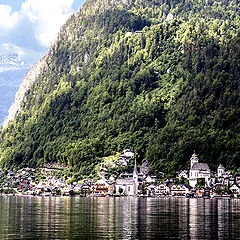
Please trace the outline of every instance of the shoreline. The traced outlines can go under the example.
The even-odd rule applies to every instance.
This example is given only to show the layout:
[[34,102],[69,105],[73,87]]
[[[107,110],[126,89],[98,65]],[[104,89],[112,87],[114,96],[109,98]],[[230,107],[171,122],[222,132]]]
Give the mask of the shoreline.
[[213,199],[228,200],[240,200],[240,197],[219,196],[207,197],[194,197],[176,196],[129,196],[125,195],[121,196],[118,195],[114,196],[95,196],[91,195],[85,196],[75,195],[71,196],[67,195],[40,195],[22,194],[0,194],[0,197],[33,197],[52,198],[63,198],[61,197],[67,198],[65,197],[72,198],[124,198],[128,197],[137,198],[154,198],[159,199],[157,198],[164,199],[206,199],[210,199],[215,200]]

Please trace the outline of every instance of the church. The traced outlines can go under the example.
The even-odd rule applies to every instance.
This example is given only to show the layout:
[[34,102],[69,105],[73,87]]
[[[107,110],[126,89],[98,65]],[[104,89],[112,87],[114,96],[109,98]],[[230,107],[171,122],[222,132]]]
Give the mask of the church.
[[189,184],[191,187],[195,187],[197,183],[197,179],[204,178],[205,180],[205,182],[208,186],[208,182],[211,174],[210,171],[209,167],[207,163],[199,163],[199,161],[198,157],[194,152],[190,160],[191,162],[191,164],[189,174]]
[[138,188],[139,184],[138,179],[139,173],[138,175],[136,159],[135,157],[135,161],[133,173],[128,174],[124,174],[123,173],[122,178],[116,180],[115,188],[117,193],[120,193],[120,191],[118,190],[122,189],[124,195],[131,196],[137,196],[138,194]]

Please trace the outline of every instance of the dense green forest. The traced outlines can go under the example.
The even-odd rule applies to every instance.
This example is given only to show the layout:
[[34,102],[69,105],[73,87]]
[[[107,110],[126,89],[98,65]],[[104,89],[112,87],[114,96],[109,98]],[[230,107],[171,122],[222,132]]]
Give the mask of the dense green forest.
[[[29,166],[39,166],[47,162],[60,162],[65,163],[81,174],[89,174],[102,157],[130,147],[137,153],[139,163],[147,159],[151,164],[151,171],[155,173],[159,171],[170,173],[188,167],[191,154],[195,149],[202,162],[207,162],[213,170],[220,162],[230,169],[236,169],[240,167],[240,23],[239,0],[126,0],[87,0],[78,13],[73,15],[62,28],[56,42],[51,48],[47,57],[47,68],[41,74],[30,91],[26,92],[26,98],[16,119],[1,130],[0,157],[0,164],[5,168]],[[173,13],[173,20],[165,21],[169,13]]]

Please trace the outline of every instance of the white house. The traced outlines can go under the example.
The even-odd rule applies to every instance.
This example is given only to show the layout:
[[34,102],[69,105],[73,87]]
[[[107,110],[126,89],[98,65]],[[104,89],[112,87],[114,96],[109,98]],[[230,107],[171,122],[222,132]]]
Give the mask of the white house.
[[190,193],[191,189],[191,187],[184,184],[175,184],[177,185],[172,185],[170,190],[172,195],[182,195],[180,196]]
[[134,151],[133,151],[129,149],[125,149],[123,152],[123,154],[121,154],[122,157],[131,158],[134,156]]
[[170,193],[170,189],[167,185],[167,184],[162,183],[158,185],[157,186],[155,190],[156,195],[168,195]]
[[155,182],[157,177],[155,176],[154,176],[150,175],[152,176],[148,175],[145,180],[148,184],[149,183]]
[[200,163],[198,162],[199,160],[196,154],[194,153],[191,158],[191,165],[189,173],[189,183],[191,187],[195,187],[197,183],[197,179],[204,178],[205,180],[205,182],[208,186],[209,179],[211,174],[210,171],[209,167],[207,163]]
[[187,170],[181,170],[178,175],[177,178],[181,179],[180,178],[182,177],[187,179],[188,178],[188,174]]
[[239,196],[240,190],[240,186],[236,183],[234,184],[230,187],[230,189],[234,195],[236,198],[238,194]]
[[173,16],[170,12],[167,16],[166,20],[165,21],[165,22],[169,22],[173,21]]

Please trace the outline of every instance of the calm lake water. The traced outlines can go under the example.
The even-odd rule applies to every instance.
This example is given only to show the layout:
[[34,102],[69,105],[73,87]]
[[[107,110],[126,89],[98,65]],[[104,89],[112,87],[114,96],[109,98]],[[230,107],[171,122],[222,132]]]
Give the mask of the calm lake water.
[[133,198],[129,197],[115,198],[98,198],[44,197],[12,197],[0,196],[0,239],[225,239],[240,239],[240,200],[185,199],[163,198]]

